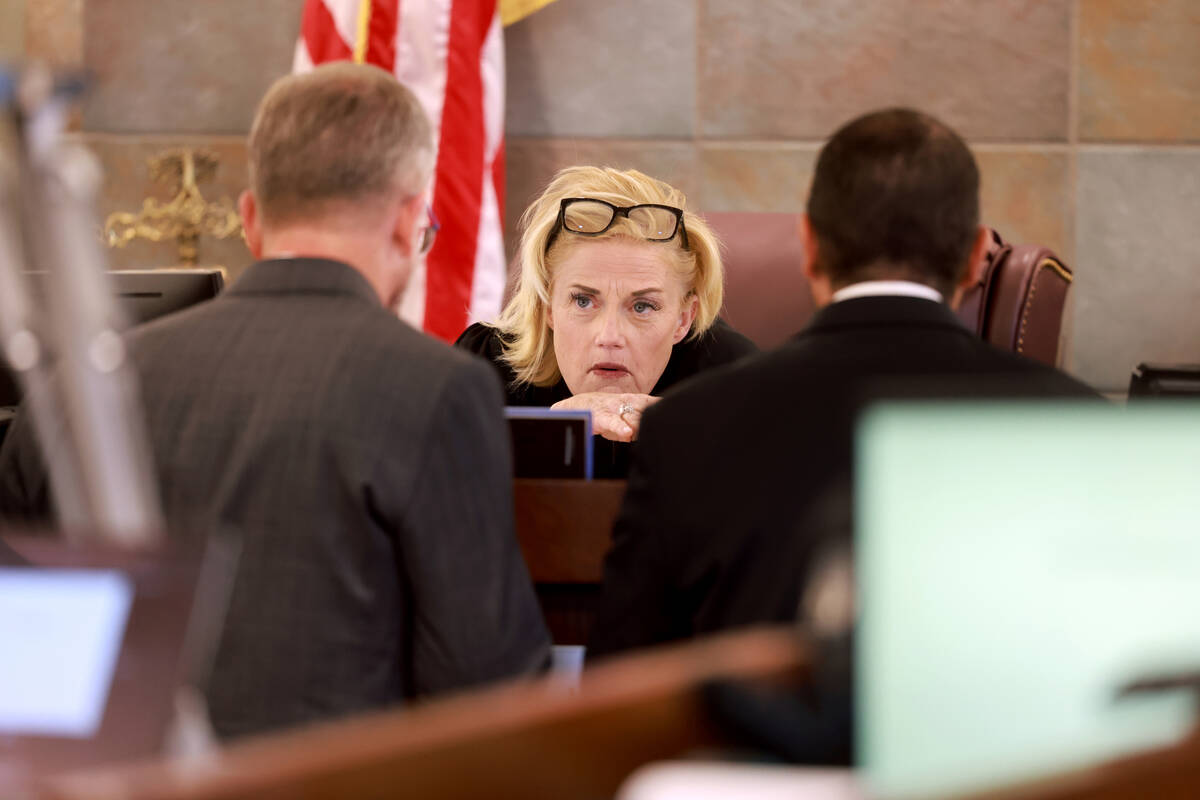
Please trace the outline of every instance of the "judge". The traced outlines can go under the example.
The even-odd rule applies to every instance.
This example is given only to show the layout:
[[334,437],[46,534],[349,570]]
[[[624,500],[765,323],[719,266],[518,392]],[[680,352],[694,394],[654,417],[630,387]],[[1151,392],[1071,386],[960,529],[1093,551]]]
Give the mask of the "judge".
[[590,410],[596,435],[610,441],[596,448],[595,470],[598,477],[623,477],[628,468],[628,443],[637,437],[642,413],[673,385],[708,368],[728,363],[755,351],[754,344],[716,317],[723,301],[723,272],[717,237],[701,218],[686,209],[686,199],[680,190],[637,171],[579,166],[563,169],[525,213],[519,254],[521,269],[515,293],[496,324],[475,323],[463,333],[456,344],[490,359],[506,385],[508,405]]

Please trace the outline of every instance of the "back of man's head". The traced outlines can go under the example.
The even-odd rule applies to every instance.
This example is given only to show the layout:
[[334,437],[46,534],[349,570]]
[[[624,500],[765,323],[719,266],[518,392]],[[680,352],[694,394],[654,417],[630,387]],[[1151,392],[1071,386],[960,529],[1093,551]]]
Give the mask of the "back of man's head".
[[890,109],[864,115],[839,129],[820,152],[808,203],[808,218],[817,242],[816,271],[828,278],[834,289],[866,280],[895,279],[911,280],[930,285],[950,297],[966,270],[979,225],[979,175],[975,160],[963,140],[947,126],[931,116],[909,109]]
[[315,222],[327,217],[370,213],[397,198],[418,195],[429,182],[434,163],[434,148],[430,122],[416,97],[387,72],[371,66],[343,62],[319,66],[311,72],[282,78],[272,86],[260,105],[249,136],[250,187],[256,199],[259,215],[265,228]]

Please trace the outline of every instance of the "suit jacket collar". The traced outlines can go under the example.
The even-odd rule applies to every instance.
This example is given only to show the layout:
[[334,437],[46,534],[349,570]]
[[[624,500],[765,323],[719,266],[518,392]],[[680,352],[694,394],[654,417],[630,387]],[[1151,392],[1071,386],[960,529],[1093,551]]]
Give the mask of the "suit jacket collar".
[[374,289],[363,275],[348,264],[330,259],[297,257],[266,260],[253,263],[225,293],[237,295],[290,294],[327,294],[357,296],[376,305],[382,305]]
[[972,336],[972,334],[945,304],[919,298],[902,296],[870,296],[846,300],[828,305],[816,313],[809,324],[800,335],[850,328],[891,327],[931,327]]

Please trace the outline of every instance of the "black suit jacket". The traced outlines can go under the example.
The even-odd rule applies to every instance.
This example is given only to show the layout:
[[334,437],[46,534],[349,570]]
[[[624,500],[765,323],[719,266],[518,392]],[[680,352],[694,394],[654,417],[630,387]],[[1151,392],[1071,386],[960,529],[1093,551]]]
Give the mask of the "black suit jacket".
[[[891,394],[897,385],[934,387],[944,383],[947,394],[1098,397],[1092,390],[1057,371],[991,347],[966,330],[946,306],[928,300],[903,297],[869,297],[839,302],[820,311],[806,330],[781,349],[696,378],[647,411],[605,567],[602,601],[587,654],[591,658],[671,640],[749,624],[797,621],[807,582],[835,554],[849,547],[853,429],[858,411],[867,400]],[[811,763],[844,764],[852,762],[852,683],[847,632],[822,644],[810,704],[800,709],[789,696],[751,702],[741,697],[727,713],[735,728],[756,727],[752,740],[762,742],[781,736],[787,758]]]
[[1005,394],[1097,397],[1093,391],[1058,371],[988,346],[963,327],[946,306],[921,298],[868,297],[836,303],[819,312],[805,331],[780,349],[698,377],[647,411],[606,565],[602,605],[589,650],[590,657],[751,623],[794,620],[813,559],[831,537],[848,536],[853,428],[857,411],[875,389],[898,379],[972,376],[989,393],[1002,387]]
[[[410,697],[518,674],[541,666],[548,654],[548,637],[513,531],[509,446],[499,384],[490,365],[418,333],[384,309],[366,279],[345,264],[315,259],[288,259],[256,263],[220,298],[136,330],[127,343],[139,377],[166,515],[175,536],[231,528],[243,534],[241,561],[208,695],[214,723],[220,735],[238,735],[383,706]],[[0,507],[9,517],[45,514],[47,483],[28,426],[19,418],[0,454]]]

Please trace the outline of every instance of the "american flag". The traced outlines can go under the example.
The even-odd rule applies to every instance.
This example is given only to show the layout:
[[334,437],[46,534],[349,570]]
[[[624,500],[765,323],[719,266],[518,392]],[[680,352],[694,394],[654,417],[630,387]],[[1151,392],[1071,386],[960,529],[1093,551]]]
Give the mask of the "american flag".
[[434,125],[438,148],[433,207],[442,229],[423,266],[414,271],[399,309],[400,315],[412,325],[446,341],[453,341],[470,322],[493,319],[499,312],[507,276],[502,235],[504,176],[504,56],[500,14],[495,0],[306,0],[293,68],[298,73],[326,61],[349,60],[374,64],[392,73],[418,96]]

